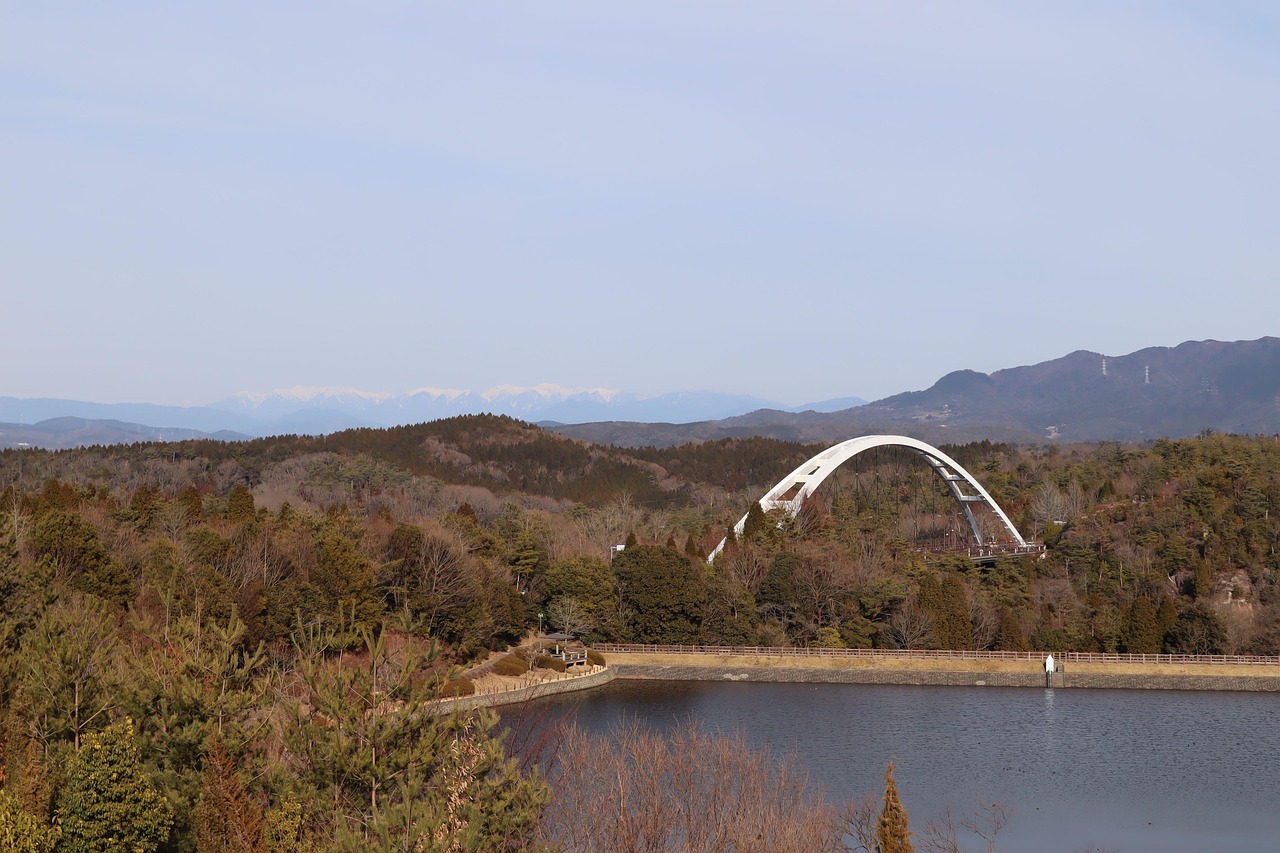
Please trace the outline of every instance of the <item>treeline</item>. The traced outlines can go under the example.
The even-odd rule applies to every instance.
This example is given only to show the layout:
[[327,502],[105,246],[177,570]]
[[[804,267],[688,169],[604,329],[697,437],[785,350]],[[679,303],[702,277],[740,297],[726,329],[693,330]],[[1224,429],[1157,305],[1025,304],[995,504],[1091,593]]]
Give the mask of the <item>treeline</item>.
[[[969,538],[967,522],[941,480],[911,453],[888,449],[853,459],[793,519],[752,510],[745,529],[710,566],[705,557],[761,493],[817,449],[780,442],[738,440],[632,454],[573,442],[506,419],[464,418],[425,427],[225,445],[206,443],[0,454],[0,840],[12,826],[38,850],[88,850],[121,820],[104,802],[136,804],[129,843],[146,850],[345,850],[412,840],[426,849],[517,849],[532,843],[547,787],[508,762],[486,716],[456,721],[420,713],[432,696],[466,689],[453,666],[477,660],[542,624],[603,640],[668,643],[1279,654],[1280,440],[1216,435],[1148,444],[1021,448],[987,443],[948,448],[991,492],[1023,531],[1048,543],[1046,555],[977,563],[947,552]],[[591,482],[595,500],[569,498],[574,483]],[[985,535],[1000,532],[991,518],[979,518]]]

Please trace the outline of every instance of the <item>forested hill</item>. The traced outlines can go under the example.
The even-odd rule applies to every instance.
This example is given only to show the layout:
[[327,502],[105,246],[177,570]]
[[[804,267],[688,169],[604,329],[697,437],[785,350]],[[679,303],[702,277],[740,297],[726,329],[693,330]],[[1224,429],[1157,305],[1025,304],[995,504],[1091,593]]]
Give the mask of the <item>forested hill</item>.
[[[711,565],[705,556],[751,503],[818,448],[756,437],[635,451],[589,445],[507,418],[463,417],[419,426],[227,444],[211,441],[0,453],[0,838],[8,820],[49,849],[59,834],[134,832],[131,850],[229,849],[227,826],[251,839],[288,836],[307,846],[348,832],[355,850],[409,827],[429,840],[447,820],[440,785],[464,778],[474,824],[501,841],[478,849],[532,849],[545,788],[504,761],[491,718],[436,717],[421,710],[436,694],[475,689],[450,664],[476,663],[546,625],[603,641],[766,646],[1280,654],[1280,439],[1206,433],[1191,439],[1023,447],[984,441],[943,448],[981,481],[1023,532],[1047,544],[1043,557],[1009,556],[981,565],[951,550],[968,528],[945,482],[914,454],[888,448],[861,454],[830,477],[795,518],[752,511],[742,532]],[[136,804],[127,822],[92,807],[95,798]],[[453,743],[488,758],[461,775]]]
[[749,484],[771,483],[788,472],[819,448],[764,438],[728,439],[686,448],[630,450],[573,439],[506,416],[473,415],[385,429],[359,428],[322,436],[285,435],[232,443],[208,440],[103,446],[49,452],[0,452],[16,472],[24,459],[28,478],[46,476],[77,480],[105,471],[114,483],[130,489],[148,477],[158,477],[171,488],[193,486],[211,492],[238,481],[279,499],[348,502],[373,499],[399,489],[472,488],[485,492],[490,503],[506,495],[599,505],[621,497],[644,506],[682,506],[690,503],[699,489],[734,492]]

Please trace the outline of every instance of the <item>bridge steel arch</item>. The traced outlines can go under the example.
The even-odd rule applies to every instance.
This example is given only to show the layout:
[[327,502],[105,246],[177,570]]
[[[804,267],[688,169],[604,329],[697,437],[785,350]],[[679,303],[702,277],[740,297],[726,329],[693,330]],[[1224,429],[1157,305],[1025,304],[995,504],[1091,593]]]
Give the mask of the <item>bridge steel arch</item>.
[[[871,435],[851,439],[837,444],[814,456],[783,479],[758,501],[763,510],[784,509],[793,517],[798,513],[805,499],[842,464],[864,451],[883,446],[903,447],[917,452],[947,484],[951,493],[963,508],[976,543],[982,545],[984,541],[972,508],[974,504],[984,504],[992,511],[1018,546],[1026,547],[1027,543],[1001,508],[976,479],[953,459],[929,444],[907,436],[885,435]],[[747,516],[743,515],[734,528],[735,536],[742,536]],[[711,562],[725,547],[727,536],[707,558]],[[966,484],[974,493],[967,493],[960,484]]]

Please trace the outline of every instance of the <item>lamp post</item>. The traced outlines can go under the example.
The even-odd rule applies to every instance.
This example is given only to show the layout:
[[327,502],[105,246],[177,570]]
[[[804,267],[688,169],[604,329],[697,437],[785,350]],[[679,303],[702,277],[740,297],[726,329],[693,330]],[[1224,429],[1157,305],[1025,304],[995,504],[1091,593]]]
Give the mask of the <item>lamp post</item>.
[[538,614],[539,622],[539,636],[541,636],[543,632],[543,627],[542,629],[543,624],[544,614],[541,610]]

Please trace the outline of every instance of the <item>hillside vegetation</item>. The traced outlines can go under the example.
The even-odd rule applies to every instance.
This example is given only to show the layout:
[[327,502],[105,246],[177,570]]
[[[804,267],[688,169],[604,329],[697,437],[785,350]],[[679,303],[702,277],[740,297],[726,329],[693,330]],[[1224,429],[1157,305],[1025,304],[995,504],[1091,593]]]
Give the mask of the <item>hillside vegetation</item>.
[[829,480],[794,520],[753,511],[744,535],[709,567],[704,557],[756,497],[821,447],[750,438],[629,451],[585,444],[506,418],[481,416],[385,430],[355,430],[330,436],[0,453],[0,817],[87,839],[104,827],[90,803],[113,778],[140,785],[130,802],[163,802],[135,816],[140,849],[187,850],[241,833],[248,849],[354,849],[390,837],[457,839],[460,849],[519,849],[531,840],[548,790],[505,758],[490,716],[439,720],[419,711],[434,695],[459,690],[452,667],[507,647],[541,623],[604,640],[668,643],[1279,654],[1280,439],[1212,434],[1133,445],[1015,446],[986,442],[943,448],[983,482],[1021,529],[1047,541],[1047,554],[980,565],[937,551],[968,536],[958,509],[938,477],[912,454],[885,448],[859,456]]

